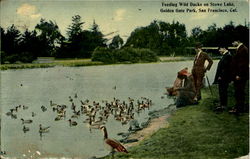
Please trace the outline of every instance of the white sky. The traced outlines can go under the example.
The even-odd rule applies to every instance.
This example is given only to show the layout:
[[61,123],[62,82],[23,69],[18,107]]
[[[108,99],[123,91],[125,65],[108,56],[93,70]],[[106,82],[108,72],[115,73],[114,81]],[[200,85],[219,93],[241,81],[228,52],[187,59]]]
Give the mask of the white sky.
[[[173,20],[178,21],[185,24],[188,34],[194,26],[201,26],[202,29],[206,29],[210,25],[215,22],[220,28],[231,21],[235,22],[236,25],[240,24],[244,24],[245,20],[249,19],[249,0],[237,0],[233,1],[227,0],[194,0],[190,1],[186,0],[143,1],[113,0],[85,1],[87,0],[1,0],[1,26],[5,29],[13,24],[15,24],[21,31],[26,27],[31,30],[33,30],[36,24],[43,18],[54,21],[57,23],[62,34],[65,35],[67,28],[71,23],[72,16],[79,14],[85,23],[82,29],[89,29],[94,19],[99,26],[101,31],[105,34],[115,31],[124,39],[137,27],[149,25],[154,20],[161,20],[172,23]],[[234,13],[160,13],[161,8],[177,9],[174,7],[162,7],[162,2],[168,3],[189,2],[205,2],[209,3],[212,2],[216,3],[231,2],[236,5],[233,7],[220,7],[229,9],[231,8],[237,8],[238,12]],[[198,8],[208,8],[203,6]],[[217,7],[208,7],[211,8],[219,8]]]

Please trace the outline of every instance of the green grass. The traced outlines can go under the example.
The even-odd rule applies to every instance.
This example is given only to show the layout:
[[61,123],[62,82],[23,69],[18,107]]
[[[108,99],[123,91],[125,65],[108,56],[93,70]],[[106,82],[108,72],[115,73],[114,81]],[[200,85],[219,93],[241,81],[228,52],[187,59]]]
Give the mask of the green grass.
[[19,64],[4,64],[0,65],[0,70],[15,69],[23,69],[40,68],[45,68],[58,66],[75,67],[86,66],[101,65],[105,65],[101,62],[84,61],[78,60],[61,60],[63,61],[58,60],[52,63],[31,63],[25,64],[27,63]]
[[[73,67],[88,66],[105,65],[109,65],[101,62],[95,62],[90,60],[92,59],[57,59],[52,63],[30,63],[12,64],[1,64],[0,66],[0,70],[15,69],[22,69],[41,68],[45,68],[58,66]],[[160,57],[160,61],[163,62],[173,62],[189,60],[185,57]],[[121,62],[113,64],[108,64],[110,65],[121,64],[134,64],[134,63],[127,61],[129,62]],[[137,62],[140,63],[149,63],[149,62]]]
[[[227,112],[220,113],[218,114],[213,111],[216,102],[218,102],[218,94],[216,86],[213,86],[214,95],[212,97],[208,88],[203,88],[203,100],[200,101],[199,105],[189,106],[179,109],[175,112],[172,115],[169,119],[169,127],[160,129],[148,139],[143,141],[137,146],[130,148],[128,154],[116,154],[116,158],[128,158],[139,159],[137,158],[148,159],[154,158],[156,159],[161,158],[178,159],[182,158],[193,159],[221,159],[226,158],[230,159],[249,154],[249,123],[248,112],[238,117]],[[229,103],[230,106],[234,105],[233,90],[231,85],[230,87],[229,96],[230,94]]]

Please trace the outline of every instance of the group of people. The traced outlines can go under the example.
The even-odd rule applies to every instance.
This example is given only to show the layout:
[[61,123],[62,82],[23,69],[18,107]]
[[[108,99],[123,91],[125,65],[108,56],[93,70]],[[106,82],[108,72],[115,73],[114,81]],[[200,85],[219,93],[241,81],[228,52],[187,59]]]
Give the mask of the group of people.
[[[225,110],[227,107],[227,94],[229,83],[233,81],[234,85],[236,103],[232,110],[228,110],[231,113],[239,114],[247,110],[244,104],[245,98],[245,89],[246,85],[249,75],[249,57],[248,48],[244,44],[239,41],[235,41],[231,44],[236,48],[236,53],[233,55],[229,52],[227,46],[220,46],[218,50],[222,56],[218,64],[215,77],[214,84],[218,84],[219,92],[219,98],[220,102],[215,110],[218,111]],[[213,61],[209,55],[202,50],[202,45],[198,42],[195,47],[196,55],[193,63],[193,67],[191,73],[188,71],[188,67],[183,69],[177,73],[177,77],[174,83],[174,86],[170,88],[167,88],[168,95],[172,96],[176,96],[176,106],[181,107],[186,105],[197,104],[200,99],[202,98],[201,93],[201,88],[203,87],[204,79],[206,72],[210,70],[211,66],[213,65]],[[205,65],[206,60],[209,64]]]

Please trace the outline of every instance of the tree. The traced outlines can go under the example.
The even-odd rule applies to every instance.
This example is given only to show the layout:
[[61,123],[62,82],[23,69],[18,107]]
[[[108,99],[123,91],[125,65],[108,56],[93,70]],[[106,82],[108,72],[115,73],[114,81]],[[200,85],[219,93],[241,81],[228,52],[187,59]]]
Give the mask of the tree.
[[191,36],[195,38],[196,39],[197,39],[201,36],[203,31],[200,27],[201,26],[198,26],[194,28],[191,30]]
[[69,26],[68,29],[67,33],[69,41],[70,40],[71,40],[82,33],[83,32],[82,25],[86,22],[82,22],[81,20],[81,16],[80,15],[76,15],[72,17],[72,25]]
[[125,46],[131,46],[137,48],[148,48],[153,51],[157,53],[159,55],[167,55],[182,54],[183,52],[182,50],[185,46],[187,42],[187,35],[185,25],[178,22],[172,22],[172,24],[166,22],[153,20],[148,26],[135,29],[131,34],[126,43]]
[[4,44],[2,50],[6,52],[7,56],[8,55],[18,54],[18,47],[20,40],[20,35],[21,35],[19,30],[17,30],[17,29],[14,25],[14,23],[12,26],[7,28],[7,33],[6,31],[5,37],[3,42]]
[[122,38],[118,35],[117,35],[113,37],[112,41],[109,45],[109,48],[114,49],[120,49],[123,44],[124,43]]
[[32,62],[39,54],[39,50],[38,50],[40,43],[38,36],[37,38],[37,33],[34,29],[34,31],[29,31],[27,28],[23,34],[22,34],[21,38],[20,47],[21,57],[20,61],[25,62]]
[[107,40],[108,39],[105,39],[103,34],[102,33],[99,29],[99,27],[95,22],[95,20],[94,20],[92,25],[90,29],[91,35],[89,40],[89,44],[88,57],[91,57],[92,52],[93,52],[96,47],[106,47],[106,44],[105,44]]
[[42,18],[40,21],[40,23],[35,26],[35,29],[38,31],[39,35],[38,35],[40,42],[41,48],[40,46],[41,51],[39,56],[55,56],[57,46],[58,46],[61,40],[60,39],[64,37],[60,33],[58,25],[50,20],[51,21],[46,21],[46,20]]

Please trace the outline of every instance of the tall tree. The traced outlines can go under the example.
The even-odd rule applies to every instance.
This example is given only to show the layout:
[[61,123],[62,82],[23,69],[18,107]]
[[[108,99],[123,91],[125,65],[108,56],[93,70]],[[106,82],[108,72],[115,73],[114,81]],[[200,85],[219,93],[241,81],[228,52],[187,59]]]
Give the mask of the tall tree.
[[56,47],[60,42],[60,40],[62,37],[61,33],[60,33],[58,25],[50,20],[51,21],[46,21],[45,19],[41,19],[39,24],[36,25],[35,28],[38,32],[38,36],[40,41],[41,47],[41,51],[40,56],[55,56],[56,51]]
[[7,31],[5,35],[5,39],[2,40],[6,40],[2,42],[4,43],[2,50],[8,55],[18,54],[18,49],[20,40],[20,36],[21,34],[19,30],[14,26],[14,23],[12,26],[7,28]]
[[40,43],[38,36],[37,38],[37,33],[34,29],[34,31],[29,31],[27,28],[23,34],[22,33],[20,45],[21,59],[22,62],[32,62],[38,55],[39,57],[39,50],[38,50]]
[[81,21],[81,17],[80,15],[76,15],[72,17],[72,26],[71,24],[68,28],[67,34],[69,38],[69,40],[71,40],[77,36],[79,36],[83,31],[82,26],[83,28],[83,24],[86,23]]

